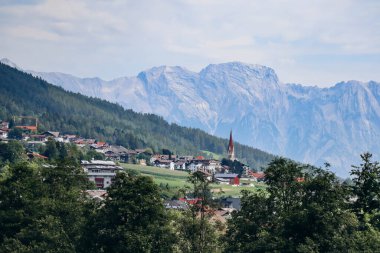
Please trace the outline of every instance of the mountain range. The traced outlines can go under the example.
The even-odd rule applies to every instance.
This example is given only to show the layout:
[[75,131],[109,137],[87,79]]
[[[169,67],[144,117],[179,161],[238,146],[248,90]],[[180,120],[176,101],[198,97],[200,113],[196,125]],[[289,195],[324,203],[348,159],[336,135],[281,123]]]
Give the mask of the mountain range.
[[[168,149],[176,155],[187,155],[213,157],[220,159],[226,156],[228,143],[228,139],[224,139],[213,136],[202,130],[180,126],[174,123],[170,124],[161,117],[153,114],[137,113],[129,109],[125,109],[121,106],[98,98],[94,98],[67,91],[60,87],[50,84],[44,80],[32,76],[32,75],[0,63],[0,120],[12,120],[12,116],[19,115],[33,116],[38,118],[38,132],[53,131],[58,131],[64,134],[75,134],[80,136],[123,146],[130,149],[143,149],[150,148],[155,153],[161,153],[163,149]],[[276,157],[268,153],[235,142],[235,154],[239,160],[249,165],[254,169],[259,169],[265,166]]]
[[[237,62],[209,65],[197,73],[178,66],[172,67],[162,66],[143,71],[133,77],[123,77],[108,81],[97,78],[81,78],[66,74],[28,71],[28,72],[64,89],[117,103],[126,108],[140,112],[156,114],[171,122],[190,127],[202,129],[216,136],[226,137],[231,129],[237,141],[274,154],[288,157],[301,162],[320,166],[327,162],[332,165],[331,169],[340,176],[348,176],[352,164],[359,164],[359,154],[368,151],[374,153],[376,159],[380,145],[380,84],[374,81],[366,82],[353,81],[341,82],[329,88],[324,88],[282,83],[277,76],[274,70],[268,67]],[[3,58],[2,62],[11,66],[18,67],[13,63]]]

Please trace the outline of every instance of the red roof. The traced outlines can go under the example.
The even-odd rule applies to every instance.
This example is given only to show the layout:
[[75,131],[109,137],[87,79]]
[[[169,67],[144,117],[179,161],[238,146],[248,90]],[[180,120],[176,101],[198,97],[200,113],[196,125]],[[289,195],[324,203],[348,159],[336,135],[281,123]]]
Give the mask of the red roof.
[[265,178],[265,173],[261,172],[252,172],[251,175],[252,176],[258,179],[261,179]]
[[201,199],[203,198],[195,198],[191,199],[183,198],[179,198],[179,201],[185,202],[189,204],[194,205],[203,200]]
[[26,130],[37,131],[37,127],[35,126],[16,126],[14,127]]
[[48,159],[48,157],[47,157],[35,152],[33,152],[27,155],[37,158],[46,159]]

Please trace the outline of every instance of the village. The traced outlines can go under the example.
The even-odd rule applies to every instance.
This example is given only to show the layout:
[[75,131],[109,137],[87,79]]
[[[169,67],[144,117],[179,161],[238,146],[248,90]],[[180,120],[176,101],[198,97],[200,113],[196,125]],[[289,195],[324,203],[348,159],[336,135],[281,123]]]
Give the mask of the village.
[[[19,138],[15,138],[25,143],[28,153],[28,157],[46,159],[43,155],[38,153],[39,147],[46,145],[47,140],[53,140],[57,142],[74,144],[81,148],[88,148],[104,155],[105,159],[101,160],[82,161],[82,165],[90,180],[95,182],[98,189],[107,188],[110,184],[112,179],[122,167],[116,164],[125,163],[137,164],[145,166],[152,166],[172,170],[191,171],[189,172],[201,171],[206,174],[208,179],[223,184],[240,185],[240,179],[244,178],[254,182],[258,182],[263,181],[265,176],[263,172],[253,172],[248,165],[242,164],[243,168],[243,172],[239,175],[235,173],[230,173],[230,168],[226,165],[222,165],[221,161],[214,159],[208,159],[202,156],[182,155],[171,154],[170,150],[163,150],[165,154],[153,154],[149,148],[143,149],[128,149],[119,145],[112,145],[106,142],[93,139],[87,139],[77,135],[67,134],[62,134],[57,131],[48,131],[37,133],[37,124],[35,125],[24,125],[14,126],[14,128],[22,130],[22,134]],[[6,142],[13,137],[7,135],[11,130],[8,122],[0,120],[0,141]],[[232,161],[238,160],[235,157],[234,145],[231,130],[228,148],[228,159]]]
[[[9,122],[4,121],[0,121],[0,142],[7,142],[11,140],[17,140],[23,143],[27,152],[27,155],[30,160],[46,160],[49,158],[38,152],[48,141],[52,141],[76,145],[79,149],[85,149],[94,151],[101,155],[102,159],[81,160],[81,165],[89,180],[93,182],[96,189],[87,191],[88,195],[93,199],[103,201],[106,195],[106,190],[112,183],[117,173],[126,169],[121,165],[133,164],[159,171],[165,170],[170,171],[180,171],[192,173],[197,171],[203,173],[210,183],[222,185],[227,185],[239,188],[254,187],[254,182],[263,182],[266,175],[262,172],[253,172],[248,165],[241,164],[243,169],[241,174],[233,173],[228,165],[222,164],[222,161],[201,156],[183,155],[172,154],[169,150],[164,150],[161,154],[153,153],[151,149],[131,149],[118,145],[113,145],[106,142],[70,134],[63,134],[57,131],[52,131],[38,132],[37,122],[35,125],[15,125],[11,128]],[[217,212],[216,216],[228,216],[232,210],[240,210],[240,198],[232,196],[222,198],[220,203],[223,208]],[[177,199],[169,199],[164,201],[165,207],[171,209],[186,209],[193,200],[190,198],[181,198]],[[231,130],[227,153],[227,160],[232,161],[236,161],[233,139]],[[18,134],[15,137],[14,128]],[[219,219],[226,220],[222,217],[219,217]]]

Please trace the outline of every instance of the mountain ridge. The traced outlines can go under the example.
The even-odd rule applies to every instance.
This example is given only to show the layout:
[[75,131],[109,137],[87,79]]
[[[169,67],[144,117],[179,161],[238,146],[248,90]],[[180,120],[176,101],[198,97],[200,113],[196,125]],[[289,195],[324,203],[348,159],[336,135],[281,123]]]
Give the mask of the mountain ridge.
[[[97,98],[93,98],[80,94],[67,91],[32,75],[0,63],[0,120],[10,120],[15,115],[25,115],[39,117],[39,131],[58,131],[69,134],[77,134],[86,138],[94,138],[100,141],[106,141],[112,144],[121,145],[131,149],[142,148],[150,148],[156,152],[161,152],[162,148],[169,149],[177,155],[205,155],[202,150],[222,155],[226,155],[228,140],[213,136],[201,130],[179,126],[175,124],[170,124],[160,116],[149,114],[144,114],[125,109],[119,105]],[[247,163],[257,170],[266,165],[275,157],[270,154],[235,142],[235,149],[236,155],[242,162]]]
[[279,155],[285,156],[306,163],[318,165],[328,162],[336,168],[334,172],[341,176],[347,176],[350,166],[359,162],[359,154],[366,151],[372,152],[378,157],[376,151],[380,149],[380,108],[380,84],[374,81],[365,82],[355,81],[340,82],[331,87],[325,88],[295,84],[285,84],[281,82],[273,69],[265,66],[235,62],[217,64],[210,64],[197,73],[178,66],[171,67],[165,66],[156,67],[140,72],[136,77],[123,77],[107,81],[93,82],[79,78],[73,80],[49,73],[33,73],[54,84],[69,90],[116,102],[126,108],[146,113],[154,113],[160,115],[170,122],[201,129],[218,136],[227,136],[230,129],[234,130],[236,141]]

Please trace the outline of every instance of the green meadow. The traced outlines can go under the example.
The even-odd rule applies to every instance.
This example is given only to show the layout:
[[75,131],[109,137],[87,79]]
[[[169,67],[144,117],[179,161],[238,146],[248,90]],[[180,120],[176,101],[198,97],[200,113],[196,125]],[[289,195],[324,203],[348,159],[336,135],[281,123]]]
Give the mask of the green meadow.
[[[187,180],[189,173],[184,171],[173,171],[168,169],[155,167],[151,166],[146,166],[130,164],[121,164],[126,169],[132,170],[146,176],[150,176],[153,178],[154,182],[161,186],[166,186],[167,190],[173,194],[177,193],[179,191],[185,187],[190,185]],[[235,186],[222,184],[218,184],[212,183],[210,186],[213,192],[216,197],[227,197],[225,196],[239,197],[241,194],[241,190],[255,191],[258,189],[264,189],[266,188],[265,184],[261,183],[254,183],[253,182],[254,186]]]

